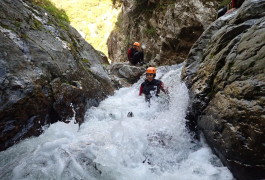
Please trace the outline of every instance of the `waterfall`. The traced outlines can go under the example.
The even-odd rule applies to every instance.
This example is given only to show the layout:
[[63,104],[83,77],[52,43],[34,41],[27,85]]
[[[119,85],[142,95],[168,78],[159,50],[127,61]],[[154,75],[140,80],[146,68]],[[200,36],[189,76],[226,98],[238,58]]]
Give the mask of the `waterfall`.
[[[78,179],[91,180],[95,179],[104,180],[232,180],[233,176],[230,172],[211,151],[205,142],[199,142],[193,139],[188,132],[185,125],[185,117],[186,111],[189,101],[188,90],[184,83],[180,81],[181,65],[176,65],[172,66],[166,66],[158,68],[157,78],[162,80],[169,91],[169,95],[161,93],[160,97],[152,97],[150,106],[145,101],[144,97],[138,95],[139,87],[144,80],[144,76],[132,86],[128,88],[122,88],[116,91],[114,95],[109,97],[100,103],[99,107],[93,107],[87,110],[84,123],[80,127],[74,123],[74,117],[69,124],[58,122],[49,126],[42,135],[25,140],[0,153],[0,179],[26,180],[35,179],[41,179],[68,180]],[[134,117],[127,117],[127,112],[132,112]]]

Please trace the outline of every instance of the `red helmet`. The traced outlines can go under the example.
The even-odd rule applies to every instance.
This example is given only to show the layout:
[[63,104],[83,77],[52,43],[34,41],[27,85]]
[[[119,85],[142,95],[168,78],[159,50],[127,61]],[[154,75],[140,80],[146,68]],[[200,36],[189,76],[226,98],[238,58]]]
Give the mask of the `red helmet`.
[[146,73],[151,74],[156,74],[156,68],[154,67],[149,67],[148,69],[147,67]]

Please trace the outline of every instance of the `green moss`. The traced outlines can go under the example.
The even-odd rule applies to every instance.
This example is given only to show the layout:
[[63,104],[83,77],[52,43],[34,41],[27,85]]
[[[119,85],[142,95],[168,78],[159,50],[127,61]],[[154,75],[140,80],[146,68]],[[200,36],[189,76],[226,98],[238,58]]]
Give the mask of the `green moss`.
[[80,60],[84,63],[89,63],[89,60],[87,59],[82,58],[84,59]]
[[20,38],[24,39],[28,39],[29,37],[25,34],[20,34]]
[[12,30],[10,27],[1,23],[0,22],[0,26],[6,29]]
[[48,0],[31,0],[34,4],[41,7],[51,14],[56,20],[59,26],[60,26],[65,29],[69,29],[67,28],[69,23],[70,23],[68,16],[67,16],[65,11],[61,9],[56,8],[54,4]]
[[35,19],[33,19],[33,28],[36,30],[41,30],[43,26],[41,22],[39,20]]
[[212,52],[209,57],[209,59],[213,59],[214,58],[214,54]]
[[82,64],[86,67],[90,67],[91,66],[91,62],[87,59],[83,58],[81,60]]
[[16,21],[14,25],[18,28],[20,27],[22,23],[18,21]]
[[68,44],[70,48],[72,53],[75,54],[77,53],[77,45],[74,39],[72,37],[70,42],[67,42],[70,44]]

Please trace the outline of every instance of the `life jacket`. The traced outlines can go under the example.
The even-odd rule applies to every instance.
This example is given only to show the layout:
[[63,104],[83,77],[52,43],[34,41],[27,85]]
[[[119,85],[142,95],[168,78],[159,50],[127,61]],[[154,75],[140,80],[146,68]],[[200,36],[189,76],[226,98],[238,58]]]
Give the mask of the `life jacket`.
[[162,83],[160,80],[154,79],[150,82],[147,80],[146,80],[142,83],[140,89],[140,94],[139,92],[140,96],[142,92],[143,93],[147,96],[158,96],[160,92]]

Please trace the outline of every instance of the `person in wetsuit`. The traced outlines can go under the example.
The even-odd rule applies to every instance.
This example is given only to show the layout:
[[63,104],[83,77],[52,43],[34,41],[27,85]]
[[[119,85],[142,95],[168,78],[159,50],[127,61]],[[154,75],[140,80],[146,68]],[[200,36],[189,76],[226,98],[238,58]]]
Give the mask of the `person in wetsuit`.
[[[148,67],[146,71],[146,80],[141,84],[139,93],[140,97],[143,93],[145,95],[145,99],[149,104],[150,107],[150,101],[151,97],[155,96],[159,96],[159,94],[161,90],[165,93],[168,94],[168,90],[164,88],[164,85],[162,81],[155,79],[156,73],[156,68],[154,67]],[[135,115],[131,112],[130,111],[127,115],[127,117],[132,117]]]
[[141,48],[141,44],[137,42],[134,42],[133,47],[132,47],[127,51],[127,55],[129,62],[133,65],[137,65],[139,63],[141,65],[145,64],[144,59],[144,54],[142,49]]
[[154,96],[159,96],[159,94],[161,90],[165,93],[169,93],[168,92],[164,87],[164,85],[162,81],[155,79],[156,73],[156,68],[154,67],[148,67],[146,71],[146,80],[141,84],[139,93],[140,97],[143,93],[145,96],[146,101],[150,102],[150,98]]

